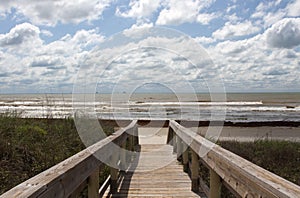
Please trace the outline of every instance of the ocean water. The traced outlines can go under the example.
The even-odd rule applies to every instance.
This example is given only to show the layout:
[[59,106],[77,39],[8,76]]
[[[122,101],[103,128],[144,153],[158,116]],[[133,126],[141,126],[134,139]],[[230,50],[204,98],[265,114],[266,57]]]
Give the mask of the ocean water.
[[125,93],[123,94],[80,94],[76,95],[68,94],[28,94],[0,95],[0,113],[15,113],[22,117],[41,118],[60,118],[71,117],[75,115],[85,115],[105,119],[169,119],[200,120],[220,120],[245,122],[256,121],[300,121],[300,93],[232,93],[226,94],[226,97],[222,99],[208,94],[144,94],[136,94],[130,95]]

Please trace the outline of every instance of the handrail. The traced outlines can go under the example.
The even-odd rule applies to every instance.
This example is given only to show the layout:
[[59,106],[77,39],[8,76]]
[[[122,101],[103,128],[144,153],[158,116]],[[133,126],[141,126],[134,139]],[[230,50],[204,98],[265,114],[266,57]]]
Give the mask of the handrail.
[[100,141],[80,152],[72,156],[60,163],[37,175],[18,185],[0,196],[1,198],[24,197],[67,197],[72,194],[75,190],[93,174],[103,163],[95,157],[94,154],[101,154],[101,157],[109,158],[112,155],[113,151],[112,149],[113,143],[120,145],[126,140],[129,134],[125,132],[132,129],[136,126],[137,122],[136,120],[131,122],[128,126],[117,131],[110,136]]
[[[262,168],[227,150],[226,150],[197,134],[193,131],[180,125],[174,121],[170,121],[169,124],[170,130],[175,133],[170,136],[176,136],[170,144],[176,145],[176,138],[178,148],[178,143],[182,142],[190,147],[194,153],[196,153],[205,164],[210,168],[211,176],[214,175],[210,180],[219,181],[223,180],[229,188],[242,197],[281,197],[279,198],[298,197],[300,194],[300,187],[295,184],[284,179]],[[200,149],[209,149],[206,155],[201,156]]]

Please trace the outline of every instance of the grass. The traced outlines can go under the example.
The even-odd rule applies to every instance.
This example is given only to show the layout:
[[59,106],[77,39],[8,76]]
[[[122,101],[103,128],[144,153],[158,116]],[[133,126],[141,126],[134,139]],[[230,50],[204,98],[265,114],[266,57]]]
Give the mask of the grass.
[[276,174],[300,186],[300,143],[295,142],[281,141],[260,140],[253,142],[239,142],[235,141],[231,142],[220,142],[219,144],[224,148],[231,151],[236,154],[262,167],[267,170]]
[[[24,119],[15,114],[1,114],[0,118],[0,194],[1,194],[22,182],[51,167],[69,157],[86,148],[81,141],[76,129],[73,119]],[[107,133],[111,133],[114,128],[108,127],[103,130]]]
[[[295,142],[281,141],[260,140],[253,142],[222,141],[217,142],[217,144],[249,161],[294,183],[300,186],[300,143]],[[200,163],[200,173],[206,184],[209,186],[209,170],[205,166]],[[236,197],[228,191],[225,187],[222,187],[222,197],[227,198]]]

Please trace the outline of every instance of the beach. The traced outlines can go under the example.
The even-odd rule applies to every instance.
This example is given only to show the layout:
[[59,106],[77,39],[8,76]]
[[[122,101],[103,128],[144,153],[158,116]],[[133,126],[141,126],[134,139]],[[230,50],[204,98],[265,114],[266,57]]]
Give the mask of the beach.
[[0,95],[0,113],[13,113],[25,118],[59,118],[74,117],[74,115],[82,113],[86,116],[90,115],[93,117],[97,116],[100,119],[136,119],[136,118],[148,120],[178,119],[183,120],[200,120],[204,121],[219,120],[238,122],[273,121],[300,121],[300,93],[242,93],[226,94],[225,100],[219,101],[212,100],[209,94],[146,94],[136,93],[131,95],[127,94],[89,94],[77,96],[70,94],[18,94],[10,95],[4,94]]

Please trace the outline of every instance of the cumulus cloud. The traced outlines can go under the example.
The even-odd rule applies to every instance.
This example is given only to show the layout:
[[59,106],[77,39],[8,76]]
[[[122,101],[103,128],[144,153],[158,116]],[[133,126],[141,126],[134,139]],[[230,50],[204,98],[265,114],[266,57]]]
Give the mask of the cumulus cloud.
[[127,29],[124,30],[123,33],[125,36],[130,37],[140,37],[144,35],[145,33],[145,31],[147,31],[154,26],[153,25],[152,23],[145,23],[140,25],[133,24],[131,28]]
[[35,26],[28,23],[24,23],[22,24],[17,25],[12,29],[11,29],[9,33],[5,34],[0,34],[0,46],[4,46],[19,45],[31,39],[34,39],[39,36],[40,32],[39,28]]
[[[77,70],[81,63],[86,58],[86,54],[90,52],[94,47],[99,45],[105,38],[99,33],[97,29],[85,30],[79,30],[73,35],[66,35],[60,39],[49,43],[44,42],[41,37],[43,35],[37,26],[27,23],[20,24],[10,30],[8,33],[0,35],[0,74],[2,74],[1,82],[6,84],[9,88],[16,87],[26,90],[37,91],[49,91],[49,86],[53,87],[56,91],[60,92],[62,87],[65,86],[65,90],[69,92],[72,88],[72,83],[76,75]],[[70,85],[68,90],[66,85]]]
[[112,0],[88,0],[74,1],[62,0],[58,1],[48,0],[39,1],[33,0],[26,1],[18,0],[13,0],[9,1],[5,1],[0,7],[0,12],[6,12],[6,14],[10,13],[12,8],[16,9],[17,17],[22,16],[29,19],[33,23],[37,25],[46,25],[53,26],[60,22],[63,23],[73,23],[77,24],[81,22],[86,21],[90,22],[100,18],[105,8],[109,6]]
[[53,57],[48,55],[44,55],[42,56],[34,57],[32,63],[29,65],[32,67],[53,67],[59,64],[61,64],[61,62],[59,58]]
[[200,37],[198,37],[194,38],[196,42],[200,43],[201,44],[205,44],[203,45],[210,44],[216,42],[216,40],[214,38],[202,36]]
[[116,15],[118,16],[134,18],[141,20],[147,20],[147,18],[151,17],[152,14],[161,6],[162,0],[131,0],[129,4],[130,9],[129,10],[121,11],[121,7],[117,7],[116,11]]
[[226,22],[224,26],[220,29],[217,30],[212,34],[214,38],[223,40],[224,39],[229,39],[235,37],[244,36],[254,34],[260,31],[260,28],[256,26],[253,25],[251,21],[247,21],[243,22],[239,22],[235,24],[233,24],[230,22]]
[[287,13],[285,9],[279,8],[279,6],[281,2],[281,0],[276,0],[278,1],[266,1],[259,3],[255,10],[255,11],[251,16],[252,19],[258,20],[257,22],[259,23],[265,28],[269,27],[286,16],[286,12]]
[[286,18],[281,20],[276,23],[270,28],[265,32],[266,39],[267,43],[270,47],[279,48],[289,48],[287,49],[293,48],[299,45],[300,45],[300,18]]
[[291,2],[287,7],[288,15],[291,16],[296,17],[300,16],[300,0],[295,0]]
[[210,7],[213,3],[215,1],[211,0],[208,1],[192,0],[179,1],[175,0],[168,0],[166,5],[165,7],[160,13],[156,22],[156,24],[161,25],[180,25],[180,24],[188,22],[188,23],[197,22],[204,24],[208,24],[212,19],[216,18],[216,15],[211,13],[205,13],[200,11],[203,11],[205,7],[206,8]]
[[226,89],[240,91],[242,89],[251,91],[260,90],[275,90],[298,89],[300,81],[297,76],[300,76],[299,63],[300,53],[295,49],[270,48],[266,43],[266,31],[265,33],[259,34],[249,38],[248,37],[237,40],[230,40],[220,41],[214,45],[210,45],[206,48],[213,61],[223,74]]

